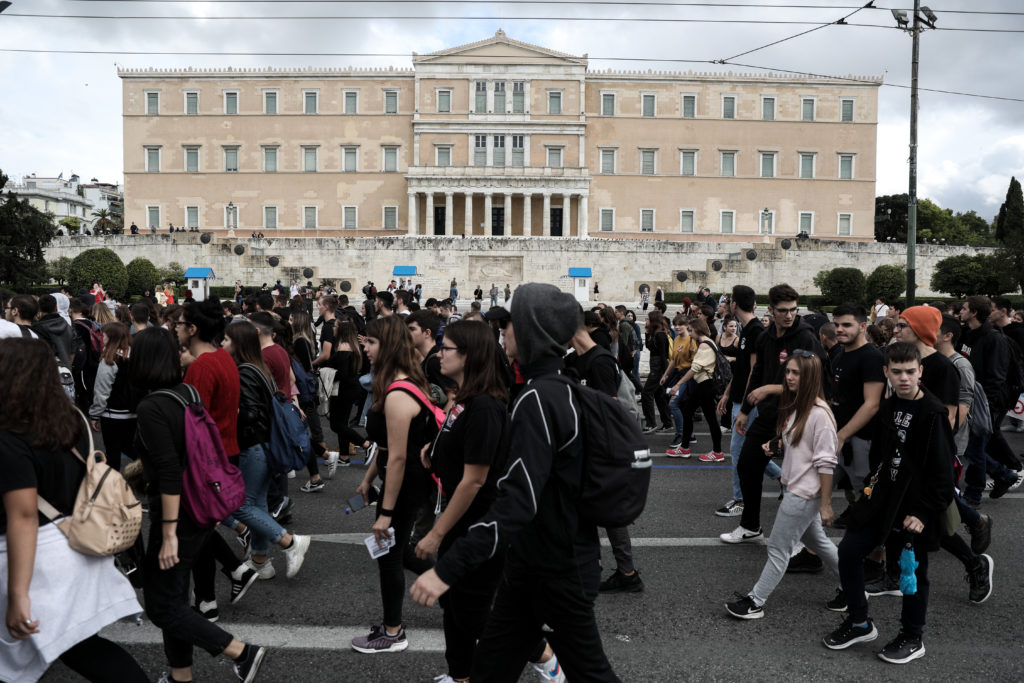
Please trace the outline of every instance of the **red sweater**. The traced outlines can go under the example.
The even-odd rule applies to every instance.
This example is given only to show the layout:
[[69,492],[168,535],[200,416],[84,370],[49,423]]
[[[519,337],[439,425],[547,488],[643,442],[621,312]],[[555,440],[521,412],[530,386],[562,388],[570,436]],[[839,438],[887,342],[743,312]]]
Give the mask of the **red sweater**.
[[230,354],[223,349],[218,348],[215,352],[201,354],[187,369],[184,381],[196,388],[208,412],[218,426],[225,452],[230,457],[240,453],[237,437],[237,424],[240,396],[240,383],[238,370]]

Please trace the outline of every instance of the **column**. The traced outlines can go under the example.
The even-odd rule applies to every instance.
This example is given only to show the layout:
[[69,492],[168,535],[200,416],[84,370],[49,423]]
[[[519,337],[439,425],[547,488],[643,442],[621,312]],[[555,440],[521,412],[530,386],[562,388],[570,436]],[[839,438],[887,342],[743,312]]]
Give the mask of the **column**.
[[465,195],[465,208],[464,231],[464,236],[471,236],[473,233],[473,200],[474,196],[472,192],[467,192]]
[[504,217],[503,234],[507,236],[511,234],[512,197],[512,193],[506,193],[504,196]]
[[563,226],[563,236],[567,237],[569,236],[571,223],[570,220],[571,196],[567,193],[562,194],[563,200],[562,220]]
[[582,194],[578,196],[578,239],[584,239],[588,238],[588,195]]
[[445,236],[452,236],[454,228],[453,223],[453,192],[445,192]]
[[484,229],[483,231],[485,236],[490,236],[492,231],[492,196],[489,192],[484,194]]
[[543,209],[542,222],[543,228],[542,235],[545,237],[550,237],[551,235],[550,212],[551,206],[551,193],[545,192],[543,195]]
[[418,194],[414,192],[410,192],[408,195],[409,200],[408,211],[408,235],[413,236],[418,235],[419,229],[417,212],[418,204]]
[[523,228],[522,232],[524,236],[532,236],[532,192],[525,192],[523,200]]
[[426,235],[431,236],[435,235],[434,228],[434,198],[433,191],[428,191],[426,194]]

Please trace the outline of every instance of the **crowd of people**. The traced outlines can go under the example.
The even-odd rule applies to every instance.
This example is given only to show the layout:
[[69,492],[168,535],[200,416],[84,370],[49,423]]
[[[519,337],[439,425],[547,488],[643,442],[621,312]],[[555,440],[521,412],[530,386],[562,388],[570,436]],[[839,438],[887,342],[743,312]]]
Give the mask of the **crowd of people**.
[[[1004,419],[1022,391],[1024,330],[1007,299],[972,296],[961,302],[908,307],[879,300],[868,310],[855,303],[801,314],[800,295],[786,283],[770,288],[766,315],[758,317],[755,291],[741,284],[716,299],[705,289],[670,315],[662,289],[642,291],[641,320],[626,305],[582,307],[573,296],[544,283],[489,288],[490,308],[479,285],[467,311],[460,312],[454,279],[447,298],[422,300],[422,286],[393,281],[381,291],[369,280],[357,308],[347,295],[294,282],[249,290],[236,282],[234,300],[176,301],[169,286],[160,300],[148,290],[131,305],[110,300],[97,283],[89,292],[2,296],[6,320],[0,321],[0,472],[0,549],[10,570],[0,591],[12,646],[0,649],[0,680],[36,681],[56,658],[91,681],[147,681],[147,674],[124,648],[97,635],[104,626],[142,609],[119,559],[83,556],[36,509],[37,496],[69,515],[85,466],[75,458],[99,432],[109,466],[124,471],[148,514],[148,529],[134,549],[146,616],[163,632],[166,683],[191,681],[194,647],[232,660],[239,681],[256,681],[268,648],[240,640],[221,627],[215,576],[220,566],[234,605],[279,569],[291,580],[303,567],[311,536],[289,529],[297,501],[288,492],[289,475],[308,474],[300,492],[314,494],[359,454],[364,474],[355,493],[373,505],[381,611],[379,623],[350,643],[357,653],[399,652],[409,647],[404,615],[407,569],[418,575],[408,592],[417,604],[443,606],[447,670],[437,681],[515,681],[528,665],[545,681],[618,681],[601,643],[593,606],[598,593],[644,591],[626,527],[607,528],[616,568],[602,580],[597,526],[576,509],[585,466],[580,401],[561,376],[618,400],[647,434],[673,434],[666,457],[690,458],[698,419],[710,430],[711,450],[696,456],[707,464],[725,461],[724,435],[730,435],[732,479],[728,500],[713,514],[740,519],[722,543],[760,542],[763,478],[781,482],[781,503],[767,542],[767,561],[753,588],[725,604],[733,618],[762,618],[769,597],[786,572],[833,572],[837,584],[825,607],[847,616],[822,642],[837,650],[878,638],[865,596],[903,595],[900,628],[878,656],[899,664],[923,656],[929,554],[944,548],[965,566],[971,602],[984,602],[992,592],[991,517],[978,511],[984,494],[997,499],[1024,481],[1021,463],[1002,435]],[[208,419],[210,445],[235,468],[245,496],[209,525],[185,481],[195,462],[196,414]],[[300,414],[308,443],[299,467],[281,468],[279,410]],[[900,583],[901,554],[915,557],[915,591]],[[67,563],[78,568],[81,583],[60,580]],[[838,547],[823,531],[827,526],[846,530]],[[836,487],[849,502],[841,513],[831,507]],[[650,372],[641,378],[640,359],[646,352]]]

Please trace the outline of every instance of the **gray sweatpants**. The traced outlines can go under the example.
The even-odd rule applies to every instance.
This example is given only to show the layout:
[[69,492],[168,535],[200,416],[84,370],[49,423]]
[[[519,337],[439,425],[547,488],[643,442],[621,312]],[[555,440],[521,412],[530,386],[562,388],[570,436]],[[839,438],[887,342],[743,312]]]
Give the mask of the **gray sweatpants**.
[[850,465],[845,465],[843,455],[839,457],[838,469],[845,471],[850,480],[854,492],[858,494],[862,489],[866,478],[870,472],[869,456],[871,441],[854,436],[848,440],[852,453]]
[[806,499],[787,491],[779,508],[776,519],[767,543],[768,559],[759,579],[749,595],[758,606],[763,606],[784,575],[793,552],[801,542],[819,556],[835,577],[838,585],[838,558],[836,545],[825,535],[820,519],[820,498]]

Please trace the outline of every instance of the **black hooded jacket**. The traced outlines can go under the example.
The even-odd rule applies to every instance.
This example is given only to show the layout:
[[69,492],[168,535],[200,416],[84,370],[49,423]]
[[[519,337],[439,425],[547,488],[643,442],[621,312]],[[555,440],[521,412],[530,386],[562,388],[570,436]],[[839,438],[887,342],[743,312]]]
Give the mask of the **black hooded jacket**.
[[253,365],[244,364],[239,367],[240,391],[239,411],[237,423],[237,433],[239,448],[243,450],[257,444],[269,443],[272,418],[272,395],[270,382],[262,372]]

